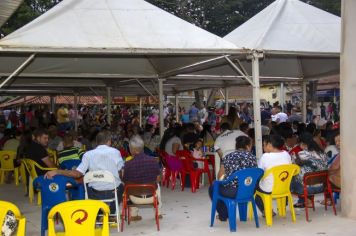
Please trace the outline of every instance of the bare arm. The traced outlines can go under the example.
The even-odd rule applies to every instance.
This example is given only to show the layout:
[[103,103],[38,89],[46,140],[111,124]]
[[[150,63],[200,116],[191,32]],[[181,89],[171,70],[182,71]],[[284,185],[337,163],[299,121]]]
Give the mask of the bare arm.
[[225,174],[225,170],[223,164],[222,166],[221,164],[220,169],[218,173],[218,177],[217,175],[218,179],[219,180],[220,180],[224,178]]
[[221,160],[223,157],[223,153],[220,148],[218,151],[217,149],[217,152]]
[[84,175],[80,172],[76,170],[61,170],[60,169],[56,170],[49,171],[45,174],[45,178],[51,179],[56,175],[61,175],[74,178],[79,178],[83,176]]
[[51,160],[48,156],[46,157],[41,159],[46,165],[47,167],[52,168],[57,168],[57,167]]

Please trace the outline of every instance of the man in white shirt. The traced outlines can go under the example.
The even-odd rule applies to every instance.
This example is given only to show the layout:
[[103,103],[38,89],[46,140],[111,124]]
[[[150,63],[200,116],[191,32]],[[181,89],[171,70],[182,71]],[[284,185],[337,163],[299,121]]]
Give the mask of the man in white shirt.
[[[55,170],[47,172],[45,176],[47,178],[51,178],[56,175],[62,175],[74,178],[79,178],[85,175],[86,171],[92,171],[105,170],[110,172],[114,176],[116,188],[119,204],[122,200],[122,196],[124,188],[122,182],[120,178],[119,173],[123,168],[124,164],[121,154],[117,149],[110,147],[111,143],[111,133],[108,131],[100,131],[96,137],[96,141],[98,145],[94,150],[89,151],[84,154],[81,164],[74,170]],[[88,190],[88,197],[92,199],[105,199],[112,198],[114,194],[111,184],[102,182],[98,182],[94,183],[90,183]],[[110,204],[111,213],[115,213],[115,203]]]
[[236,142],[236,138],[240,136],[247,136],[246,134],[239,130],[230,130],[230,126],[228,122],[221,124],[221,129],[222,133],[219,135],[215,141],[214,146],[214,150],[216,151],[215,156],[215,169],[216,179],[220,168],[220,160],[226,156],[228,154],[234,151],[235,151]]
[[[263,147],[265,152],[258,161],[258,167],[264,170],[265,172],[271,168],[276,166],[288,164],[292,164],[291,158],[288,152],[281,150],[284,144],[283,138],[279,135],[271,135],[266,137],[263,141]],[[269,194],[273,191],[274,179],[272,173],[268,176],[260,181],[257,190],[264,193]],[[264,213],[264,208],[262,199],[258,196],[256,196],[256,203],[261,212]]]

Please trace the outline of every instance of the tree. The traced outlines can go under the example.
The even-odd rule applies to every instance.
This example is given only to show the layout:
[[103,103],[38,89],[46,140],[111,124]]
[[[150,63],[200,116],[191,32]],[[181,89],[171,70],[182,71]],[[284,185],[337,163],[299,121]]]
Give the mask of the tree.
[[30,22],[39,16],[47,11],[55,5],[61,1],[62,0],[25,0],[20,6],[17,11],[13,14],[7,22],[7,23],[2,26],[1,31],[4,35],[6,35],[12,32]]

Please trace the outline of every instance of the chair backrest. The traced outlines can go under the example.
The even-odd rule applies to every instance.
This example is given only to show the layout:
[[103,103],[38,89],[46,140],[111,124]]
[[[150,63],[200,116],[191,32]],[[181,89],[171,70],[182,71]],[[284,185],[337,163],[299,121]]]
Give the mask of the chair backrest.
[[285,194],[289,192],[290,192],[290,184],[293,176],[298,174],[300,170],[300,166],[293,164],[289,164],[285,165],[281,165],[273,167],[267,170],[264,175],[263,178],[265,178],[271,174],[272,174],[274,179],[274,183],[272,193],[274,195]]
[[241,200],[248,199],[255,194],[256,186],[263,175],[264,171],[262,169],[258,168],[247,168],[245,169],[234,172],[232,175],[231,174],[227,180],[228,182],[232,181],[237,178],[238,182],[238,187],[236,196],[236,200]]
[[74,179],[69,177],[58,175],[57,175],[50,179],[44,178],[44,176],[40,176],[35,179],[33,183],[34,187],[34,189],[39,189],[41,193],[42,201],[42,207],[51,207],[63,202],[67,201],[66,194],[66,189],[68,184],[75,186],[77,185]]
[[193,157],[190,152],[189,150],[179,150],[176,152],[176,156],[182,163],[182,165],[183,169],[187,171],[191,171],[193,168]]
[[0,151],[0,168],[3,170],[13,170],[14,168],[13,160],[16,158],[16,152],[12,151]]
[[38,175],[36,169],[37,168],[41,170],[47,170],[45,171],[54,170],[58,169],[56,168],[49,168],[40,166],[39,164],[34,161],[30,159],[22,159],[23,163],[24,163],[27,170],[31,178],[34,179],[39,176]]
[[40,169],[40,167],[36,162],[30,159],[23,159],[23,162],[31,178],[34,179],[38,177],[36,169],[36,167],[37,165]]
[[0,201],[0,225],[2,226],[4,222],[5,218],[6,214],[7,216],[8,211],[10,211],[15,215],[16,219],[18,219],[22,217],[20,211],[17,206],[9,202],[5,201]]
[[[85,198],[88,199],[87,188],[87,184],[90,183],[97,182],[101,182],[112,183],[112,189],[115,189],[116,187],[115,179],[111,172],[103,170],[100,170],[96,171],[91,171],[86,173],[83,180],[84,181],[85,193]],[[115,193],[117,192],[115,191],[114,191]]]
[[108,217],[110,212],[108,205],[98,200],[79,200],[75,201],[71,201],[62,203],[55,206],[51,209],[48,215],[48,236],[54,236],[56,235],[55,231],[54,218],[57,212],[61,216],[64,225],[65,231],[64,236],[80,235],[93,236],[99,235],[95,233],[95,225],[99,210],[101,210],[103,215],[103,222],[102,235],[109,235]]
[[326,170],[322,170],[324,171],[310,172],[304,174],[303,181],[304,185],[310,185],[323,184],[326,188],[328,181],[328,171]]
[[131,195],[149,195],[156,196],[156,191],[157,185],[155,184],[134,184],[128,183],[130,184],[125,184],[124,193],[125,196]]
[[49,148],[47,150],[49,157],[53,163],[57,164],[57,151]]

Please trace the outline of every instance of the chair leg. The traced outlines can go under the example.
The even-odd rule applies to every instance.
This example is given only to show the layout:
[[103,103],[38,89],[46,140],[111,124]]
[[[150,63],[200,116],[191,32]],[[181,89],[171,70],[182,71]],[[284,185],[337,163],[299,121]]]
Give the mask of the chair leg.
[[212,175],[208,166],[207,175],[208,173],[209,184],[212,185],[213,180]]
[[304,205],[306,217],[306,221],[309,222],[308,207],[308,194],[306,193],[304,193]]
[[214,227],[213,226],[215,218],[216,209],[217,201],[216,197],[213,196],[212,204],[211,215],[210,227]]
[[181,191],[184,191],[185,187],[186,174],[183,170],[180,174],[181,180]]
[[333,197],[333,193],[332,193],[331,189],[327,192],[329,192],[329,195],[331,200],[332,206],[334,213],[334,215],[337,215],[335,204]]
[[228,206],[228,218],[229,222],[230,232],[236,232],[236,205],[234,201],[229,201],[227,208]]
[[288,201],[290,208],[292,218],[293,222],[296,222],[296,217],[294,208],[293,203],[293,199],[291,194],[289,194],[288,197]]
[[281,216],[283,216],[283,211],[282,202],[282,198],[278,198],[276,199],[277,205],[278,215]]
[[265,194],[261,196],[262,200],[263,200],[265,216],[267,226],[272,226],[273,222],[272,217],[272,200],[271,196]]
[[19,169],[17,168],[14,169],[15,184],[17,187],[19,184]]
[[252,205],[253,211],[254,216],[255,220],[256,227],[259,228],[259,221],[257,211],[256,204],[254,199],[253,197],[250,204]]
[[4,180],[5,176],[4,178],[5,174],[5,171],[0,170],[0,184],[3,184],[4,182]]
[[247,221],[247,204],[246,202],[244,203],[238,203],[239,213],[240,222],[241,221]]
[[160,231],[159,221],[158,206],[158,201],[156,197],[154,201],[155,215],[156,223],[157,227],[157,231]]
[[31,204],[33,202],[34,194],[33,181],[31,177],[29,177],[29,199]]

